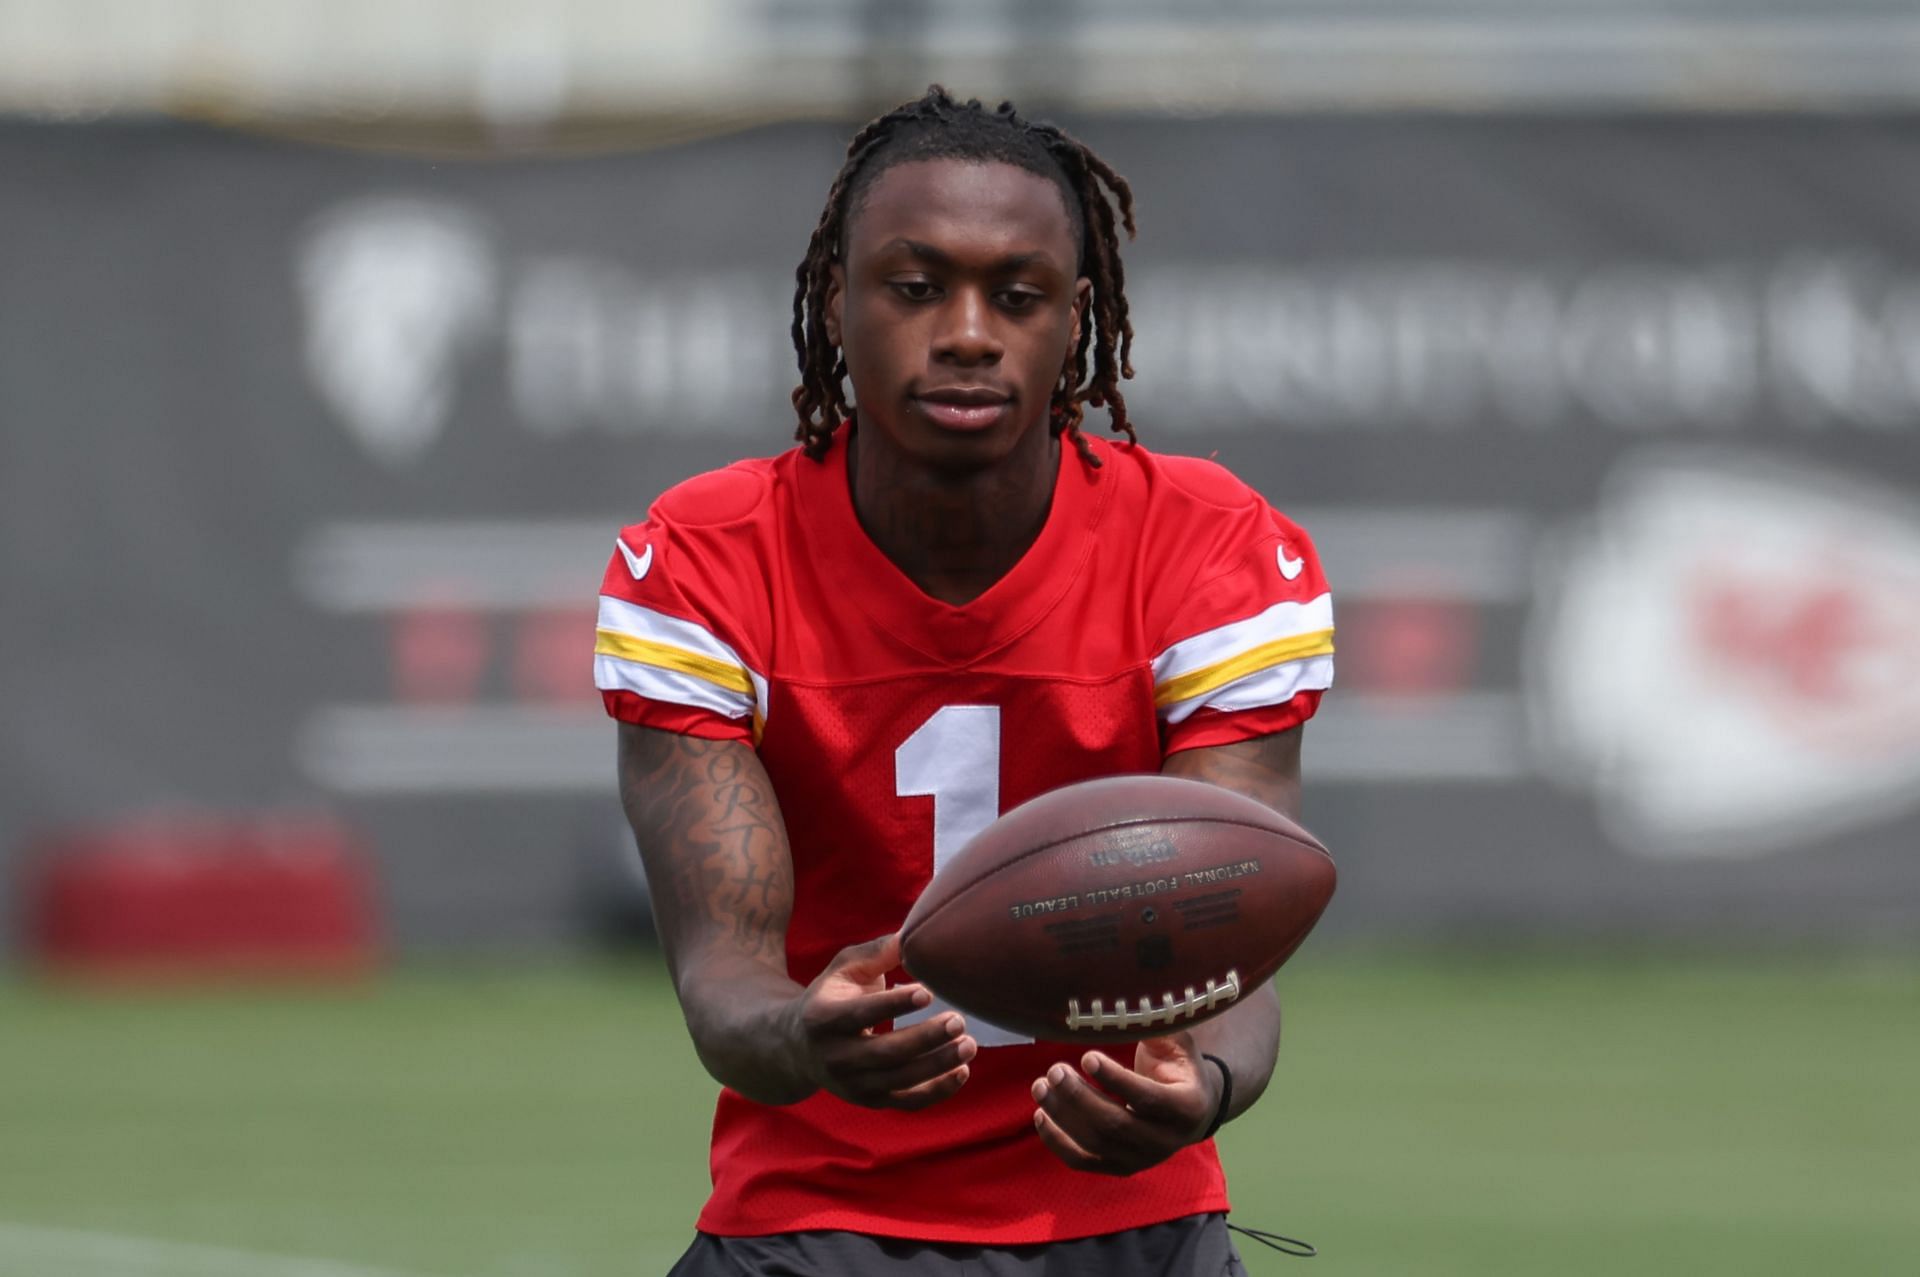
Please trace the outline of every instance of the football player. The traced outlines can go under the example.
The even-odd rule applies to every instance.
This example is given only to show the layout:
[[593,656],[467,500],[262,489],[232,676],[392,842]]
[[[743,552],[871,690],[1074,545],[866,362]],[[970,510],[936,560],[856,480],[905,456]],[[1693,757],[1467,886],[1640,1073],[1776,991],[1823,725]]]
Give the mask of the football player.
[[[856,134],[796,276],[797,448],[682,482],[618,537],[600,599],[596,678],[618,727],[620,789],[653,892],[659,931],[696,1051],[721,1089],[710,1148],[713,1191],[676,1274],[958,1271],[1137,1273],[1237,1271],[1214,1132],[1258,1101],[1276,1063],[1281,1009],[1270,983],[1212,1021],[1113,1053],[1019,1039],[943,1007],[899,969],[898,925],[938,865],[1003,811],[1046,790],[1104,775],[1156,770],[1215,783],[1297,815],[1301,731],[1332,679],[1332,604],[1315,551],[1302,531],[1222,467],[1138,446],[1121,391],[1132,338],[1118,240],[1134,228],[1129,185],[1087,147],[1056,128],[935,89]],[[1120,443],[1083,432],[1085,407],[1105,407]]]

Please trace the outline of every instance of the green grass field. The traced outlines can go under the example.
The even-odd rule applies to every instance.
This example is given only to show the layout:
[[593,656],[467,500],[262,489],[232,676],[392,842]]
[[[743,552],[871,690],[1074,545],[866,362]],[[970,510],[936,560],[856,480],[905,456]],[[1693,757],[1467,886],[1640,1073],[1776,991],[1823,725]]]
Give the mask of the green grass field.
[[[1281,1070],[1264,1106],[1222,1136],[1240,1221],[1311,1239],[1323,1256],[1307,1263],[1252,1249],[1251,1271],[1389,1274],[1894,1274],[1920,1270],[1920,972],[1915,962],[1384,958],[1309,953],[1282,975],[1288,1018]],[[711,1097],[657,966],[640,962],[499,971],[411,970],[356,992],[313,995],[213,993],[184,997],[82,996],[0,982],[0,1275],[7,1277],[606,1277],[662,1273],[683,1246],[705,1187],[704,1147]]]

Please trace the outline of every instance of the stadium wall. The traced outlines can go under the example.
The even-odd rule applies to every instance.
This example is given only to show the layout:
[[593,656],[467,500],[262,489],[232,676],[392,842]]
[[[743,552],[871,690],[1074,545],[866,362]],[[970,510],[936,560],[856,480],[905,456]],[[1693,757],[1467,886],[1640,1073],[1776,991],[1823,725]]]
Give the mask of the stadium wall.
[[[1138,337],[1133,412],[1151,446],[1225,461],[1317,535],[1340,603],[1340,685],[1307,735],[1308,819],[1339,855],[1344,884],[1325,927],[1354,939],[1624,939],[1911,945],[1920,933],[1920,187],[1920,134],[1912,116],[1553,116],[1083,120],[1081,131],[1136,184],[1143,235],[1127,261]],[[476,162],[327,149],[182,123],[0,124],[0,844],[8,883],[47,835],[172,812],[319,812],[345,819],[373,848],[389,928],[404,949],[550,944],[632,924],[639,892],[612,784],[612,734],[589,687],[593,595],[615,530],[686,474],[787,444],[791,275],[841,152],[842,127],[792,123],[644,152]]]

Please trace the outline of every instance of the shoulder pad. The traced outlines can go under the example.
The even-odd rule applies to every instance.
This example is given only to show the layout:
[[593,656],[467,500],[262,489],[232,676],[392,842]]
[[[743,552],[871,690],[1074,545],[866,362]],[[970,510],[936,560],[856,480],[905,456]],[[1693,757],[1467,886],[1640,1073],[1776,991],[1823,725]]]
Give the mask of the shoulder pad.
[[742,462],[692,477],[667,490],[653,503],[652,516],[683,527],[717,526],[742,520],[758,509],[771,490],[772,480],[771,465],[764,460]]
[[1199,502],[1221,509],[1240,510],[1254,504],[1264,504],[1263,498],[1226,468],[1213,461],[1199,458],[1155,454],[1154,458],[1161,475],[1170,486]]

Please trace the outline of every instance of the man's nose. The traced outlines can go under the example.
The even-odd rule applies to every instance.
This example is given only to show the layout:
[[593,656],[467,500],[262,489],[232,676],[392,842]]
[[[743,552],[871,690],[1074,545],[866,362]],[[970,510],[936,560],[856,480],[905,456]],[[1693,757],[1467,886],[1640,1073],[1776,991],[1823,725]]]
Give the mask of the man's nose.
[[994,323],[995,316],[989,298],[980,290],[962,289],[956,291],[943,311],[942,322],[936,341],[936,355],[956,363],[969,364],[996,363],[1003,353],[1003,347]]

